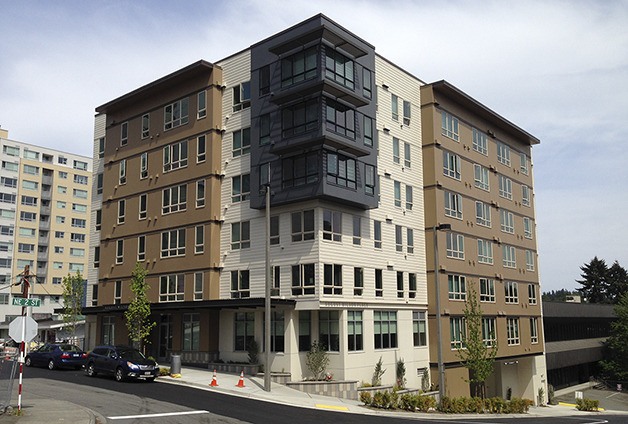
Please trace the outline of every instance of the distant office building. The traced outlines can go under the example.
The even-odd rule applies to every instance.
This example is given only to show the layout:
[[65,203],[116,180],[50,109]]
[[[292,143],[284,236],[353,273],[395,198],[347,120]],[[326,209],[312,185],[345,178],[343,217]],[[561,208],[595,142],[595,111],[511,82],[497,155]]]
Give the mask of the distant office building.
[[79,272],[86,277],[89,240],[92,159],[69,153],[50,149],[9,139],[7,131],[1,130],[0,135],[0,283],[4,288],[0,293],[0,314],[2,318],[1,332],[5,338],[9,321],[21,314],[21,307],[12,305],[12,297],[21,296],[21,287],[13,284],[21,281],[21,276],[26,266],[30,269],[30,297],[41,298],[41,306],[32,308],[32,315],[37,319],[50,318],[39,326],[41,339],[53,340],[61,326],[54,322],[54,309],[62,307],[62,279],[69,274]]

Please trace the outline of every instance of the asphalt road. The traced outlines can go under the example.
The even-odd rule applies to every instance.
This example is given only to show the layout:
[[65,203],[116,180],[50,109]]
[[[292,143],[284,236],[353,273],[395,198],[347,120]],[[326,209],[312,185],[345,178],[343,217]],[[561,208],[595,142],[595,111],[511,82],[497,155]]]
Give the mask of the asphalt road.
[[[379,415],[354,414],[293,407],[200,390],[194,388],[161,383],[135,382],[119,383],[108,377],[89,378],[81,371],[50,370],[37,368],[27,368],[24,373],[23,398],[27,399],[29,395],[69,401],[91,409],[106,417],[108,423],[169,424],[214,423],[239,423],[318,424],[332,422],[354,424],[388,423],[392,424],[414,422],[426,423],[441,422],[456,424],[477,422],[482,423],[503,424],[512,423],[514,418],[506,416],[496,417],[482,416],[477,419],[457,419],[450,416],[448,420],[423,419],[408,413],[408,418],[391,417],[385,414]],[[528,424],[575,424],[608,423],[612,424],[627,423],[627,417],[597,414],[589,416],[545,418],[536,417],[516,419],[517,423]]]

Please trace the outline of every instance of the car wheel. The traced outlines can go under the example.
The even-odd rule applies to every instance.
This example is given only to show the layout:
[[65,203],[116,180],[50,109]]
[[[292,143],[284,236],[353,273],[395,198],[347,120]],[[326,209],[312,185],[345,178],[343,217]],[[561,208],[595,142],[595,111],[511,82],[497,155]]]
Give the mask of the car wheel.
[[94,363],[89,363],[86,368],[86,374],[91,377],[93,377],[97,375],[96,371],[95,370]]
[[125,373],[122,368],[118,367],[116,370],[115,375],[115,380],[119,382],[124,381],[125,377]]
[[29,367],[32,365],[32,361],[30,357],[31,356],[27,356],[25,359],[25,364],[28,368]]
[[51,370],[54,370],[55,369],[55,365],[53,360],[51,359],[48,364],[48,368]]

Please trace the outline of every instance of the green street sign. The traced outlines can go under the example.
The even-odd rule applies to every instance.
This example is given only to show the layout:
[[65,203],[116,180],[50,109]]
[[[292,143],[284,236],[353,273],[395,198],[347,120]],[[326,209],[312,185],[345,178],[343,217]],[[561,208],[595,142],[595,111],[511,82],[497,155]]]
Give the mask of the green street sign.
[[41,299],[37,298],[13,298],[13,306],[27,306],[40,307],[41,305]]

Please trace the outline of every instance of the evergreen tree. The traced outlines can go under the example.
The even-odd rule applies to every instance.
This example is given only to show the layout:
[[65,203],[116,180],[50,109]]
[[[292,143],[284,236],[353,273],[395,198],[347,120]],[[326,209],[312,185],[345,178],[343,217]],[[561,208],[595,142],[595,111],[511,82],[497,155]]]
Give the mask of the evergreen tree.
[[628,272],[615,261],[612,266],[608,270],[607,275],[607,279],[609,288],[609,292],[608,294],[610,302],[615,304],[619,302],[624,293],[628,292]]
[[151,310],[147,295],[149,287],[146,281],[146,276],[147,272],[138,261],[132,273],[131,290],[134,296],[125,312],[126,323],[129,334],[129,338],[133,341],[135,346],[143,352],[144,346],[148,341],[150,334],[156,323],[150,320]]
[[585,300],[590,303],[610,303],[608,276],[608,267],[603,259],[598,259],[596,255],[591,261],[591,262],[580,267],[582,272],[581,277],[584,279],[576,281],[583,286],[577,289],[582,295]]
[[72,338],[76,338],[76,331],[79,321],[83,319],[82,312],[84,292],[84,280],[80,272],[78,270],[75,275],[68,274],[67,276],[63,277],[62,284],[63,291],[62,295],[63,301],[63,307],[62,316],[65,330],[72,334]]
[[606,346],[608,349],[608,358],[600,362],[602,370],[607,378],[620,381],[628,381],[628,291],[622,295],[614,309],[617,319],[611,326],[611,336],[607,339]]

